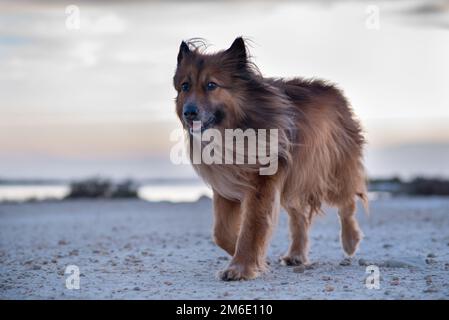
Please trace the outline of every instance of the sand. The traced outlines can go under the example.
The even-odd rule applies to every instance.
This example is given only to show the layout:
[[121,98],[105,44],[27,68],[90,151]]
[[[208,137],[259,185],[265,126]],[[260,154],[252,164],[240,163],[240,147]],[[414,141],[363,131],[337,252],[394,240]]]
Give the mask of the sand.
[[[408,299],[449,299],[449,198],[389,198],[372,201],[369,219],[360,208],[358,214],[365,236],[358,253],[351,261],[345,260],[339,244],[339,224],[334,210],[326,210],[326,215],[315,220],[311,236],[311,266],[307,268],[286,267],[279,264],[278,258],[288,247],[287,216],[282,212],[268,255],[270,270],[258,279],[240,282],[221,282],[215,275],[228,264],[229,257],[211,241],[212,214],[210,199],[204,198],[194,203],[152,203],[139,200],[110,200],[50,201],[16,204],[0,204],[0,299],[7,299]],[[378,264],[380,272],[380,289],[368,289],[365,284],[366,268],[370,264]],[[65,269],[69,265],[76,265],[80,271],[80,289],[67,289]]]

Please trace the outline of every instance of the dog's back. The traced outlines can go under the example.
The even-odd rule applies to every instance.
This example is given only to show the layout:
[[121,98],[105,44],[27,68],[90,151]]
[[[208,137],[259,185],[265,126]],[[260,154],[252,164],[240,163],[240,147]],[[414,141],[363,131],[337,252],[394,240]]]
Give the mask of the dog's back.
[[295,107],[297,128],[293,143],[292,158],[292,163],[288,170],[287,176],[282,195],[282,200],[286,206],[291,201],[300,201],[309,205],[310,212],[318,212],[323,201],[338,207],[344,205],[357,195],[365,201],[366,197],[365,177],[362,162],[362,150],[364,141],[359,123],[355,120],[351,109],[341,91],[331,84],[318,80],[306,80],[298,78],[291,80],[268,80],[271,84],[280,88],[288,97]]

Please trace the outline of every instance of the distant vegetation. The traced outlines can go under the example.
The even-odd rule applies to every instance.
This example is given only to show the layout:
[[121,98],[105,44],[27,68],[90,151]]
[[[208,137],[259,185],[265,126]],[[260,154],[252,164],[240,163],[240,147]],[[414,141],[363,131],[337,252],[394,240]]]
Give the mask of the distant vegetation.
[[[435,195],[444,196],[449,196],[449,180],[434,178],[430,178],[418,177],[410,181],[404,181],[397,177],[383,179],[370,179],[368,186],[369,191],[385,192],[394,195],[429,196]],[[108,179],[100,178],[91,178],[85,180],[77,181],[70,183],[70,191],[66,199],[89,198],[104,198],[108,199],[119,198],[137,198],[139,185],[135,182],[131,180],[126,180],[122,182],[116,183]]]
[[440,179],[416,178],[410,182],[405,184],[405,190],[407,194],[412,195],[449,195],[449,181]]
[[[21,179],[0,179],[0,186],[25,186],[29,185],[33,186],[46,185],[60,185],[69,186],[69,192],[65,199],[80,199],[85,198],[98,199],[138,198],[138,192],[139,186],[147,184],[168,185],[174,185],[196,183],[197,179],[162,179],[142,180],[138,182],[131,180],[126,180],[119,182],[110,179],[97,177],[75,181],[59,180]],[[368,183],[368,190],[372,192],[383,192],[395,196],[401,195],[418,196],[449,196],[449,179],[440,178],[418,177],[411,180],[403,180],[398,177],[393,177],[382,179],[370,179]]]
[[437,178],[430,178],[418,177],[410,181],[403,181],[397,177],[385,179],[371,179],[369,182],[369,191],[387,192],[396,195],[403,195],[430,196],[434,195],[447,196],[449,195],[449,180]]
[[91,178],[85,180],[77,181],[70,183],[70,191],[66,198],[67,199],[92,198],[104,198],[108,199],[123,198],[138,198],[138,185],[131,180],[126,180],[122,182],[115,183],[111,180],[102,178]]

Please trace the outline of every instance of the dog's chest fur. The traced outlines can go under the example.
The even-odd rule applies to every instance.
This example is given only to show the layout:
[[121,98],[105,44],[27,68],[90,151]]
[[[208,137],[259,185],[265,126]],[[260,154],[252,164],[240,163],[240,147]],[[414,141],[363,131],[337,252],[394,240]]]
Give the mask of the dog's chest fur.
[[212,187],[214,191],[218,193],[225,198],[232,200],[241,201],[244,195],[244,191],[248,186],[248,181],[237,168],[236,166],[228,165],[212,165],[201,164],[197,165],[193,165],[194,169],[203,180]]

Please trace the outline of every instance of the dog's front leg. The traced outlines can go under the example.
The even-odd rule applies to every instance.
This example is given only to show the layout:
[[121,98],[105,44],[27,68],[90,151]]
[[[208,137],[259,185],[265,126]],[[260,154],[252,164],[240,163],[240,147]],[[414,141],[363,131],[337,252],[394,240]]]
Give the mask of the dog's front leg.
[[266,266],[265,256],[269,240],[273,227],[276,222],[280,207],[280,201],[279,188],[274,177],[264,177],[259,179],[258,183],[254,183],[257,189],[249,190],[242,201],[242,209],[243,219],[238,238],[235,253],[228,267],[220,273],[220,279],[227,281],[234,280],[251,279],[257,277],[259,273],[265,270]]
[[215,243],[232,256],[234,255],[240,227],[241,220],[240,203],[229,200],[221,196],[214,190],[213,196],[214,212],[214,222],[213,235]]

